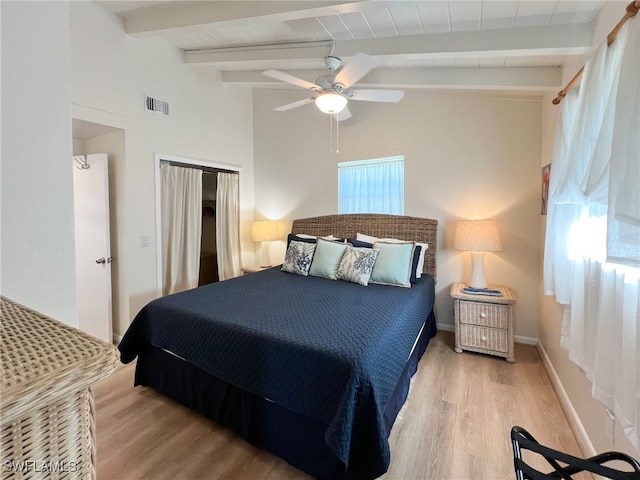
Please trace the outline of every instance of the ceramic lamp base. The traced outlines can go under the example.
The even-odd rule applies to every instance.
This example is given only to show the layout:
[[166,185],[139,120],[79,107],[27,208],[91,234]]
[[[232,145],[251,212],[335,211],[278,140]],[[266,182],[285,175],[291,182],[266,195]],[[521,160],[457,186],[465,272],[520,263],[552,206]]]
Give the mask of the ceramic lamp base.
[[472,258],[472,266],[471,277],[469,282],[469,286],[475,288],[487,288],[488,284],[485,276],[484,269],[484,252],[471,252]]
[[263,267],[270,267],[271,265],[270,254],[270,247],[269,242],[261,242],[261,259],[260,266]]

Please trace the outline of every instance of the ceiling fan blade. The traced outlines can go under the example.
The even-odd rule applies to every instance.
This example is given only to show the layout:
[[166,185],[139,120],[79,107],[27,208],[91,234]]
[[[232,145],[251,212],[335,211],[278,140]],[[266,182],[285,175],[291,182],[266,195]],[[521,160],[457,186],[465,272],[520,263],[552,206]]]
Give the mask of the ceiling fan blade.
[[315,84],[299,78],[284,72],[276,70],[268,70],[263,72],[263,75],[278,80],[303,88],[317,91],[321,90],[320,87]]
[[305,99],[294,102],[277,107],[273,110],[278,111],[285,111],[293,109],[313,102],[315,98],[309,98]]
[[382,102],[393,103],[399,102],[404,96],[404,91],[400,90],[363,89],[362,89],[360,90],[350,90],[347,94],[348,100]]
[[337,121],[342,121],[347,120],[352,117],[352,115],[347,105],[341,112],[340,112],[336,114],[336,117]]
[[368,55],[362,53],[358,53],[348,61],[344,65],[339,71],[335,78],[334,83],[338,83],[342,85],[346,88],[348,88],[353,85],[359,80],[376,67],[376,62],[374,58]]

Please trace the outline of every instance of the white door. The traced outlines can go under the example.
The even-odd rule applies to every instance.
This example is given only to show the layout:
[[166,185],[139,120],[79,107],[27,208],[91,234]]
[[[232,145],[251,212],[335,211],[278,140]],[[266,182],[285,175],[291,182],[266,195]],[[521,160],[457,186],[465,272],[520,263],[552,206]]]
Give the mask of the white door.
[[108,154],[90,155],[73,157],[73,173],[75,222],[77,293],[79,324],[80,329],[108,343],[112,343],[112,310],[110,237],[109,226],[108,175]]

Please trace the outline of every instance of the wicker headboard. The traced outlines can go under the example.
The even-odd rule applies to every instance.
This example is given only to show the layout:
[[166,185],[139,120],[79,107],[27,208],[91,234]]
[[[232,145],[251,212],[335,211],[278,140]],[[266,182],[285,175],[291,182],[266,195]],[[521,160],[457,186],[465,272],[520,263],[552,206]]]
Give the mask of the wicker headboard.
[[392,238],[427,243],[429,246],[426,252],[423,272],[427,273],[436,278],[437,228],[438,220],[406,216],[399,216],[383,214],[344,214],[340,215],[331,215],[294,220],[292,227],[292,234],[308,234],[318,236],[333,235],[340,238],[355,238],[357,233],[365,234],[381,238]]

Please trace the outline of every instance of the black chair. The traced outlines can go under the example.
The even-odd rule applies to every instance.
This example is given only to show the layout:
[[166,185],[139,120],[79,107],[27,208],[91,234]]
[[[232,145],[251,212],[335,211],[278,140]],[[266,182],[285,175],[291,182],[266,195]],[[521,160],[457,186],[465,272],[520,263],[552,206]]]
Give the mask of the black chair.
[[[511,431],[511,436],[514,455],[514,465],[517,480],[542,480],[557,479],[572,480],[572,475],[584,471],[594,473],[602,477],[614,480],[640,480],[640,463],[628,455],[618,452],[607,452],[585,459],[580,458],[557,451],[539,444],[523,427],[514,426]],[[555,470],[546,474],[530,466],[522,459],[523,450],[529,450],[542,456]],[[613,460],[622,461],[629,465],[633,470],[620,470],[602,465]]]

